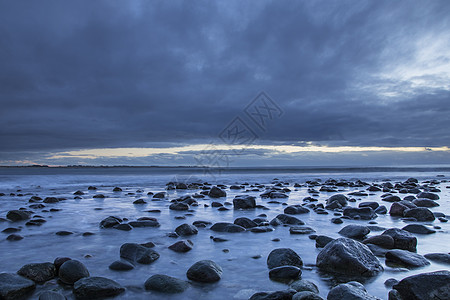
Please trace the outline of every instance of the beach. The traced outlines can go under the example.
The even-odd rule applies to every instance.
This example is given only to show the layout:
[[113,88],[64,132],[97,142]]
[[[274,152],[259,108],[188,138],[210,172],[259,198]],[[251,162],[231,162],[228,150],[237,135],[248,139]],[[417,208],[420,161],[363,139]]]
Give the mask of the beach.
[[[445,168],[359,169],[332,168],[312,169],[238,169],[207,175],[202,170],[183,168],[2,168],[0,175],[0,273],[15,273],[26,264],[50,262],[53,266],[56,258],[65,257],[81,262],[87,269],[90,277],[104,277],[112,280],[121,287],[117,292],[116,299],[248,299],[258,292],[288,291],[293,282],[300,279],[314,283],[318,289],[317,295],[325,299],[332,288],[350,278],[363,284],[368,294],[386,300],[393,284],[392,278],[398,281],[410,276],[449,269],[448,262],[423,257],[431,253],[447,253],[450,239],[448,218],[450,207],[449,170]],[[374,254],[381,267],[370,275],[344,274],[335,265],[335,272],[317,257],[327,244],[339,238],[356,241]],[[420,224],[418,231],[428,229],[428,233],[409,232],[417,240],[416,251],[408,251],[419,255],[423,265],[408,265],[408,259],[395,258],[397,246],[381,247],[367,247],[367,239],[382,235],[391,228],[401,229],[410,224]],[[268,264],[268,258],[274,249],[292,249],[301,259],[301,264],[291,263],[295,274],[279,278]],[[62,282],[57,271],[52,278],[39,283],[25,296],[35,300],[46,291],[54,291],[70,299],[75,299],[73,285]],[[195,263],[209,259],[220,266],[219,279],[204,283],[187,273]],[[147,287],[146,280],[157,273],[179,279],[183,287],[179,293],[164,293]],[[127,243],[150,249],[153,256],[151,262],[140,263],[136,257],[127,257],[120,248]],[[431,212],[433,220],[427,215],[420,221],[423,214],[405,213],[395,215],[391,208],[406,198],[410,202]],[[29,212],[24,219],[8,218],[8,213],[17,210]],[[110,267],[116,261],[129,265],[131,269],[119,270]],[[297,218],[300,222],[288,222],[281,215]],[[235,224],[227,229],[215,223]],[[341,203],[332,199],[345,199],[345,203]],[[414,201],[419,198],[431,201]],[[184,250],[174,252],[181,246]]]

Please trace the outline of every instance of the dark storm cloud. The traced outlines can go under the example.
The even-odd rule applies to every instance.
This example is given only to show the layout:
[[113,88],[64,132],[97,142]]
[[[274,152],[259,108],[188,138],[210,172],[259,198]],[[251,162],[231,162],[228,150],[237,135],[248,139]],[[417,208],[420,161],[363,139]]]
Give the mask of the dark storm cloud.
[[[341,1],[337,2],[301,1],[87,1],[1,1],[0,6],[0,137],[0,158],[10,152],[59,151],[84,148],[161,146],[210,142],[262,90],[266,90],[285,112],[281,119],[272,122],[266,133],[258,132],[260,143],[274,144],[313,141],[323,144],[370,146],[448,146],[450,122],[448,117],[449,87],[417,87],[396,78],[379,78],[387,70],[406,65],[417,56],[417,42],[423,37],[443,38],[442,43],[450,53],[447,31],[450,20],[450,6],[448,1]],[[393,85],[398,96],[387,98],[380,94],[378,88]],[[448,60],[447,53],[432,53],[430,59]],[[428,74],[427,81],[433,81],[433,75]]]

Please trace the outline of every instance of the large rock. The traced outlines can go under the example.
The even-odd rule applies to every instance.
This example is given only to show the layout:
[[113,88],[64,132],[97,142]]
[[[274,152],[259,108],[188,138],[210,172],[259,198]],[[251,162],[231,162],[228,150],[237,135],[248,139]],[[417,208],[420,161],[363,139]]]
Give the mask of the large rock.
[[227,232],[231,233],[242,232],[246,230],[244,227],[232,223],[222,222],[218,222],[220,223],[215,223],[210,229],[217,232]]
[[133,227],[139,228],[146,227],[159,227],[160,225],[158,221],[156,220],[139,220],[135,221],[130,221],[128,224]]
[[397,202],[401,201],[401,198],[399,196],[395,195],[387,195],[386,197],[382,197],[382,200],[388,202]]
[[414,252],[416,251],[417,242],[417,238],[407,231],[396,228],[392,228],[387,230],[382,233],[382,235],[387,235],[391,236],[394,240],[394,247],[392,248],[406,250]]
[[181,211],[185,211],[189,210],[189,205],[185,203],[181,202],[174,202],[176,203],[172,203],[169,207],[170,210]]
[[377,215],[371,207],[364,207],[360,208],[350,207],[346,207],[343,211],[343,215],[349,217],[353,219],[358,218],[364,220],[369,220],[373,219],[377,217]]
[[297,292],[308,291],[317,294],[319,293],[319,289],[318,289],[317,285],[310,281],[301,279],[291,283],[290,288],[296,290]]
[[90,276],[88,269],[80,262],[76,260],[69,260],[65,262],[64,262],[59,269],[59,273],[58,274],[61,281],[67,284],[73,284],[80,279],[86,277]]
[[277,267],[289,265],[291,266],[302,267],[303,263],[303,262],[300,256],[293,250],[289,248],[279,248],[271,251],[267,259],[267,264],[269,269],[275,268]]
[[12,211],[8,211],[7,216],[6,214],[7,219],[11,220],[13,222],[19,221],[26,220],[30,218],[32,213],[28,211],[22,210],[10,210]]
[[28,293],[32,292],[35,288],[35,284],[33,281],[16,274],[8,273],[0,273],[0,299],[11,300],[24,298]]
[[426,225],[418,224],[409,224],[404,227],[401,229],[412,233],[421,234],[431,234],[436,232],[435,230],[425,226]]
[[256,202],[255,197],[246,195],[246,196],[237,195],[233,200],[233,203],[234,209],[252,209],[256,207]]
[[360,225],[356,225],[352,224],[346,226],[339,231],[339,235],[340,234],[345,237],[357,239],[363,239],[366,235],[370,233],[370,229],[366,226]]
[[430,254],[425,254],[424,257],[430,260],[445,264],[450,265],[450,254],[448,253],[428,253]]
[[402,217],[404,212],[404,211],[408,209],[408,206],[405,205],[399,202],[394,202],[391,206],[389,212],[390,215],[393,216],[398,216]]
[[364,287],[360,282],[352,281],[347,283],[338,285],[331,289],[328,294],[327,300],[344,300],[342,299],[349,300],[379,300],[381,299],[376,297],[369,295]]
[[403,279],[397,284],[392,287],[396,290],[403,300],[421,300],[444,299],[450,299],[450,271],[435,271],[437,272],[424,273],[408,277]]
[[112,297],[120,294],[126,290],[122,286],[114,281],[110,279],[102,277],[86,277],[88,278],[83,278],[75,282],[73,292],[77,299],[100,299],[108,297]]
[[198,233],[198,229],[194,226],[186,223],[179,226],[175,229],[175,232],[180,236],[186,236],[195,235]]
[[289,206],[288,206],[284,209],[284,213],[287,214],[293,215],[300,214],[304,214],[309,212],[310,211],[306,208],[300,205],[291,205]]
[[325,271],[343,274],[363,276],[367,277],[374,276],[384,269],[378,260],[367,246],[357,241],[346,238],[339,238],[327,244],[318,255],[316,261],[316,265],[321,269]]
[[217,264],[213,261],[209,260],[203,260],[197,262],[188,269],[187,274],[188,279],[198,282],[206,283],[210,283],[215,282],[220,280],[223,272],[222,268]]
[[215,186],[213,187],[212,187],[208,194],[209,197],[214,198],[226,197],[226,192],[219,188]]
[[132,263],[149,264],[156,260],[161,256],[157,252],[151,249],[141,245],[134,243],[126,243],[121,246],[120,251],[120,257],[127,260]]
[[418,221],[433,221],[435,220],[435,216],[433,214],[429,209],[422,207],[417,207],[419,208],[414,208],[405,210],[403,215],[405,216],[403,217],[410,217],[414,218]]
[[436,207],[441,206],[438,203],[430,199],[422,198],[418,199],[416,199],[412,201],[417,207]]
[[17,274],[18,274],[32,280],[37,283],[43,283],[54,278],[56,275],[56,270],[54,264],[52,263],[46,262],[48,263],[32,263],[24,265],[21,269],[18,270]]
[[408,268],[413,268],[422,267],[430,264],[428,260],[422,256],[416,253],[411,252],[406,250],[396,249],[387,252],[385,256],[386,256],[386,263],[397,264],[399,264]]
[[387,235],[377,235],[368,238],[364,240],[363,241],[364,244],[372,244],[386,249],[390,249],[394,248],[394,240],[391,236]]
[[165,275],[161,274],[156,274],[147,279],[144,285],[146,290],[150,290],[159,292],[164,293],[180,293],[187,289],[189,285],[186,281],[180,279]]

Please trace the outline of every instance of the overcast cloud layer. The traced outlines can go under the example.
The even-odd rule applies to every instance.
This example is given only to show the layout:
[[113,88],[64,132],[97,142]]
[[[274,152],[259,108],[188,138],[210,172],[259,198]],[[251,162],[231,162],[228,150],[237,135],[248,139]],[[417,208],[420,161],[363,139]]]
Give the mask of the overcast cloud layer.
[[[0,161],[9,163],[47,157],[53,153],[92,148],[127,147],[163,147],[211,142],[235,116],[243,116],[244,107],[261,91],[266,91],[285,113],[269,125],[266,132],[257,132],[259,144],[301,144],[305,142],[329,146],[430,147],[450,146],[450,1],[119,1],[1,1],[0,5]],[[158,164],[174,158],[165,157],[151,161]],[[429,161],[438,162],[449,154],[441,154]],[[141,158],[129,164],[146,164],[150,162]],[[55,163],[76,163],[80,161],[58,159]],[[111,162],[107,159],[98,162]]]

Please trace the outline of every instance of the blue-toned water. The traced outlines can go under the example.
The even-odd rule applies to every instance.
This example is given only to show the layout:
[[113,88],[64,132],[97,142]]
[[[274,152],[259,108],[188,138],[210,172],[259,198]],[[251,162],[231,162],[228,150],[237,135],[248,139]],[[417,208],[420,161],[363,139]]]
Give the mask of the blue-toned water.
[[[33,211],[47,220],[41,227],[25,226],[23,222],[0,222],[0,231],[8,227],[21,227],[22,241],[12,242],[6,240],[7,234],[0,233],[0,272],[15,272],[26,263],[52,261],[59,256],[67,256],[82,261],[88,268],[92,276],[103,276],[113,279],[128,289],[116,299],[248,299],[254,292],[287,289],[287,285],[269,280],[266,257],[274,248],[289,247],[296,251],[307,265],[313,265],[320,250],[315,248],[315,242],[306,235],[290,235],[288,227],[278,227],[271,233],[216,233],[204,228],[199,229],[199,234],[190,238],[194,244],[194,249],[181,255],[166,248],[177,240],[166,236],[182,223],[191,223],[196,220],[233,222],[237,217],[245,216],[253,219],[260,214],[266,214],[268,221],[283,211],[285,206],[278,204],[268,204],[268,200],[259,198],[260,192],[250,192],[246,194],[257,196],[257,203],[266,206],[269,210],[258,209],[247,211],[220,211],[216,208],[203,206],[212,202],[208,197],[198,200],[200,206],[192,207],[192,213],[170,211],[168,207],[171,199],[194,193],[199,190],[168,191],[169,197],[163,201],[153,201],[146,193],[164,191],[166,182],[177,180],[198,180],[229,185],[237,183],[257,183],[269,185],[275,178],[288,183],[292,191],[288,199],[280,199],[288,204],[301,204],[303,198],[309,196],[306,187],[294,188],[292,184],[314,179],[326,180],[330,178],[376,182],[389,179],[394,183],[414,176],[420,181],[434,179],[442,181],[437,187],[441,190],[439,204],[433,211],[448,213],[450,206],[450,183],[444,181],[450,177],[450,172],[447,168],[357,169],[285,169],[238,169],[204,174],[202,170],[187,168],[82,168],[64,169],[42,168],[0,169],[0,192],[7,195],[0,197],[0,217],[4,218],[9,210],[28,206],[31,195],[64,197],[68,199],[54,204],[47,204],[45,209],[58,208],[58,212]],[[144,291],[143,283],[152,275],[159,273],[186,279],[186,271],[195,262],[204,259],[213,259],[224,269],[222,280],[214,284],[192,284],[188,290],[180,295],[168,296]],[[161,257],[151,265],[137,265],[135,269],[125,272],[116,272],[108,269],[109,264],[118,259],[120,246],[127,242],[143,242],[153,241]],[[437,270],[450,269],[445,265],[432,262],[428,267],[409,271],[394,269],[386,267],[384,272],[364,283],[369,293],[386,300],[388,291],[383,283],[388,278],[400,279],[414,274]],[[418,235],[418,253],[448,252],[450,224],[435,221],[430,224],[441,226],[433,235]],[[158,228],[135,228],[128,232],[111,229],[99,229],[99,221],[111,215],[132,220],[145,216],[156,217],[162,225]],[[367,224],[367,221],[344,220],[344,224],[337,225],[330,222],[334,214],[320,215],[312,212],[297,216],[320,234],[339,238],[338,231],[347,224]],[[313,281],[319,286],[321,296],[325,298],[334,283],[332,276],[320,274],[316,267],[303,269],[302,278]],[[378,226],[402,228],[407,224],[398,218],[393,218],[388,215],[381,215],[376,219]],[[44,289],[61,290],[69,299],[73,299],[70,290],[63,290],[54,279],[37,288],[35,298]],[[380,201],[381,192],[374,192],[366,197],[358,197],[357,202],[349,204],[356,207],[360,201]],[[227,197],[213,201],[228,202],[243,191],[226,189]],[[211,235],[226,238],[228,242],[216,243],[209,239]],[[57,237],[56,232],[62,230],[73,231],[73,235]],[[321,192],[318,201],[323,204],[331,193]],[[137,199],[145,199],[149,204],[135,206],[132,202]],[[73,193],[78,190],[85,192],[81,199],[74,199]],[[359,189],[353,188],[340,188],[342,193],[346,194]],[[91,196],[101,193],[107,195],[106,199],[95,199]],[[159,209],[162,213],[148,213],[149,209]],[[90,185],[97,186],[97,191],[87,191]],[[112,192],[115,186],[121,187],[123,192]],[[88,231],[96,234],[84,237],[82,233]],[[185,216],[184,220],[176,219],[177,216]],[[279,238],[280,242],[272,242],[273,238]],[[261,255],[258,260],[251,257]],[[389,208],[390,203],[384,203]]]

